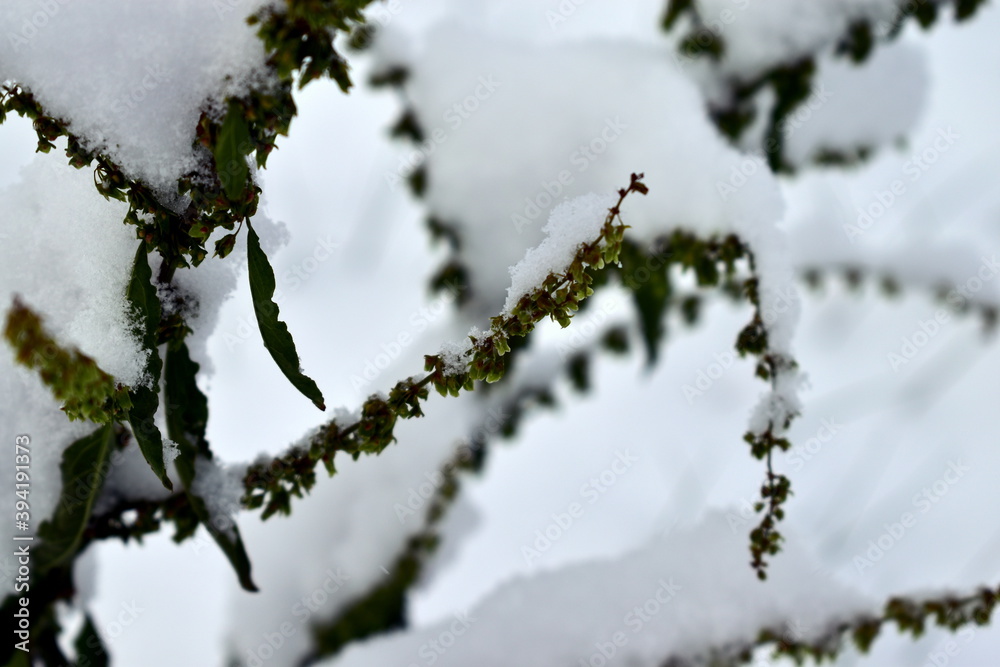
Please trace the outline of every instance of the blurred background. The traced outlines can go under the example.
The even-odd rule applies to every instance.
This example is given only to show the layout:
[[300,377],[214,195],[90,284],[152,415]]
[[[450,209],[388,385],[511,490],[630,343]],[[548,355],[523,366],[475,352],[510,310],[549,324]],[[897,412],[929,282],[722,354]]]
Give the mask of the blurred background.
[[[789,433],[794,449],[778,465],[794,482],[783,530],[791,541],[815,553],[824,573],[877,601],[890,595],[995,584],[1000,573],[1000,526],[997,522],[1000,429],[995,418],[1000,352],[978,315],[957,313],[933,298],[942,279],[973,287],[976,300],[997,303],[1000,281],[990,272],[1000,247],[998,93],[1000,10],[988,3],[970,23],[940,22],[928,33],[909,26],[894,48],[908,52],[880,81],[889,88],[883,101],[858,93],[851,76],[830,73],[837,122],[876,111],[905,125],[906,141],[885,143],[863,164],[848,167],[808,165],[778,180],[793,267],[826,276],[817,290],[800,280],[801,314],[792,349],[809,382],[802,392],[803,412]],[[745,508],[756,499],[764,471],[741,439],[764,384],[753,376],[753,362],[730,357],[736,335],[752,315],[749,308],[709,294],[694,328],[671,320],[658,363],[648,368],[635,335],[628,356],[595,355],[589,392],[580,395],[562,376],[551,384],[557,407],[529,412],[514,438],[493,442],[483,474],[467,478],[442,527],[443,544],[408,603],[412,625],[421,628],[473,607],[504,581],[572,564],[620,556],[676,529],[693,525],[713,508],[743,521],[732,548],[744,550],[753,519]],[[368,86],[369,75],[396,53],[422,53],[433,25],[458,15],[466,25],[536,45],[566,44],[582,50],[621,40],[668,51],[660,2],[576,4],[567,21],[553,26],[546,12],[561,11],[557,0],[459,3],[442,0],[400,3],[372,52],[349,54],[356,87],[346,96],[330,81],[314,82],[295,97],[300,113],[261,176],[266,216],[286,227],[288,240],[271,256],[281,293],[280,305],[306,369],[324,390],[328,406],[357,407],[366,395],[421,370],[423,357],[486,319],[474,313],[457,313],[454,300],[428,287],[450,252],[426,230],[427,204],[391,178],[413,146],[388,134],[407,104],[396,91]],[[136,546],[103,541],[83,558],[95,576],[91,610],[117,665],[223,664],[231,653],[243,658],[338,568],[360,585],[394,562],[398,532],[415,528],[397,515],[417,479],[436,470],[458,441],[489,419],[487,403],[474,397],[429,401],[427,419],[402,424],[397,442],[378,457],[344,462],[336,479],[323,478],[289,518],[244,513],[239,520],[261,594],[242,592],[221,553],[204,535],[178,546],[163,532]],[[223,307],[208,349],[215,368],[202,386],[210,398],[209,442],[223,461],[239,462],[284,449],[320,423],[318,412],[291,388],[261,347],[245,280]],[[529,563],[521,549],[627,448],[639,461],[607,487],[563,537]],[[927,665],[949,636],[933,630],[916,642],[885,633],[867,658],[847,653],[837,665]],[[0,129],[0,186],[16,186],[20,168],[31,161],[35,140],[27,122],[10,118]],[[987,627],[962,640],[949,665],[995,665],[1000,632]],[[634,319],[631,300],[615,287],[584,314],[600,325]],[[857,561],[907,511],[917,515],[916,524],[868,568]],[[858,239],[847,229],[897,178],[906,188]],[[912,158],[934,144],[944,130],[958,137],[912,180]],[[548,322],[535,341],[568,346],[579,321],[564,332]],[[565,155],[544,166],[507,160],[502,169],[546,175]],[[598,158],[593,174],[611,190],[624,185],[629,173],[605,173]],[[382,353],[393,361],[361,389],[357,379]],[[882,275],[895,276],[903,289],[891,298],[879,287]],[[314,613],[323,616],[348,599],[342,590]],[[861,267],[862,281],[852,288],[849,267]],[[266,664],[290,664],[280,649]],[[468,195],[490,201],[491,192],[471,189]]]

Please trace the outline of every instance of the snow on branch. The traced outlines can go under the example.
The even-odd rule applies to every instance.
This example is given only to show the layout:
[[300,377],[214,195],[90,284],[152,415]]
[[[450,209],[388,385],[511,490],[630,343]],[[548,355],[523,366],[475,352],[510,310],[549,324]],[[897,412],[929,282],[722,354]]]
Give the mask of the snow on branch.
[[291,496],[300,497],[315,484],[315,466],[322,461],[330,474],[334,474],[334,455],[341,450],[356,458],[363,454],[378,454],[395,439],[393,433],[397,420],[423,416],[421,402],[427,399],[431,385],[442,395],[456,395],[473,389],[475,380],[494,382],[502,378],[505,370],[504,355],[510,351],[509,338],[526,336],[546,316],[567,327],[581,301],[592,294],[593,277],[588,267],[601,268],[608,262],[617,262],[626,227],[622,221],[620,207],[628,194],[648,192],[639,175],[633,174],[628,187],[620,189],[618,200],[608,211],[596,237],[581,243],[577,235],[569,234],[562,238],[573,254],[558,260],[547,254],[532,254],[550,270],[540,285],[519,295],[514,306],[492,319],[490,331],[484,335],[471,335],[461,352],[425,356],[425,367],[429,374],[416,381],[412,377],[399,382],[390,390],[388,397],[372,396],[363,404],[359,416],[349,425],[335,419],[318,429],[305,443],[270,461],[257,461],[247,471],[245,505],[252,510],[264,506],[264,518],[278,512],[289,514]]

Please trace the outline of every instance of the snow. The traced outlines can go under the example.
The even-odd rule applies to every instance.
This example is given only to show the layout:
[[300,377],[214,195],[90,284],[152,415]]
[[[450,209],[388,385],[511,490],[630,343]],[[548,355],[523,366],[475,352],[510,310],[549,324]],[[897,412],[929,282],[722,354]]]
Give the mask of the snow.
[[224,466],[215,461],[199,456],[196,460],[196,474],[191,490],[195,495],[203,499],[209,514],[210,520],[214,527],[229,533],[231,539],[235,539],[235,517],[241,507],[240,500],[244,492],[243,480],[247,466],[243,465]]
[[594,192],[611,192],[626,185],[629,174],[644,172],[650,195],[628,200],[622,212],[634,238],[646,242],[678,226],[702,233],[731,231],[735,218],[745,216],[756,225],[773,225],[782,215],[775,180],[760,170],[730,197],[720,197],[715,183],[727,181],[745,158],[726,144],[704,116],[702,98],[692,83],[667,62],[667,46],[647,47],[605,41],[590,49],[574,44],[538,46],[451,23],[430,30],[424,50],[411,65],[413,74],[405,89],[428,136],[437,128],[444,134],[427,158],[428,182],[426,201],[433,214],[458,226],[464,244],[457,258],[469,267],[474,310],[492,315],[502,307],[511,267],[544,238],[541,228],[553,206],[566,199]]
[[[564,258],[572,245],[567,237],[534,251],[529,273],[518,269],[504,305],[499,296],[508,285],[508,269],[545,238],[540,220],[565,199],[620,188],[629,173],[644,172],[650,195],[627,199],[622,210],[631,238],[647,244],[679,227],[704,235],[736,232],[753,247],[760,276],[762,308],[772,316],[767,323],[773,351],[789,355],[797,310],[786,243],[776,225],[784,211],[776,181],[758,158],[741,154],[726,143],[703,114],[704,101],[691,80],[667,62],[667,44],[656,47],[606,41],[585,49],[576,44],[536,45],[456,23],[444,23],[428,30],[422,53],[416,55],[405,90],[428,136],[441,131],[427,154],[427,205],[435,215],[456,225],[463,242],[456,258],[471,269],[472,314],[493,314],[503,305],[505,311],[553,266],[556,251]],[[592,82],[601,81],[597,94]]]
[[[192,2],[156,3],[109,0],[95,3],[9,1],[0,8],[0,24],[14,27],[0,44],[2,78],[26,86],[52,115],[66,120],[88,148],[109,154],[128,174],[151,185],[168,204],[176,204],[177,179],[200,165],[192,146],[198,117],[211,103],[246,90],[248,85],[269,85],[261,76],[264,48],[244,18],[266,4],[256,0],[236,4]],[[76,170],[65,163],[62,139],[51,154],[40,154],[22,168],[20,182],[0,194],[6,221],[0,235],[0,312],[6,313],[15,293],[43,317],[44,324],[60,344],[77,347],[123,385],[142,384],[147,354],[131,333],[130,316],[123,299],[138,241],[134,229],[122,223],[129,206],[102,198],[94,189],[91,169]],[[15,366],[11,354],[0,355],[0,422],[5,441],[25,432],[41,445],[32,454],[32,517],[35,527],[52,515],[61,485],[59,466],[62,452],[70,443],[93,430],[94,424],[69,423],[48,391],[32,373]],[[193,358],[202,364],[203,380],[212,367],[204,348],[217,319],[218,309],[234,288],[244,260],[238,250],[225,263],[209,259],[195,272],[179,271],[175,283],[195,332],[189,341]],[[114,457],[97,509],[107,509],[118,500],[164,497],[137,449],[133,445]],[[270,240],[280,242],[277,226],[260,214],[257,226]],[[3,462],[0,492],[12,491],[12,460]],[[166,440],[163,452],[168,463],[177,453]],[[11,591],[12,581],[4,576],[0,592]],[[2,565],[6,572],[12,558],[5,554]],[[150,258],[155,273],[158,257]]]
[[765,586],[745,567],[744,532],[733,529],[727,516],[717,511],[697,525],[652,539],[646,546],[615,560],[581,563],[506,582],[471,609],[431,626],[388,634],[349,648],[340,656],[319,664],[329,667],[430,664],[430,660],[443,667],[468,665],[497,666],[515,664],[527,667],[578,664],[606,664],[600,660],[637,665],[663,664],[670,657],[692,660],[706,658],[711,650],[755,641],[761,628],[771,628],[784,635],[793,627],[805,638],[818,637],[834,622],[875,610],[872,600],[818,570],[817,562],[810,554],[792,542]]
[[822,0],[804,3],[796,0],[770,0],[766,2],[754,2],[750,0],[696,0],[695,3],[704,24],[720,34],[725,45],[722,59],[718,67],[720,79],[735,77],[745,81],[751,80],[776,65],[795,61],[832,46],[846,33],[849,25],[856,20],[867,19],[877,24],[890,21],[896,16],[899,0]]
[[615,195],[603,195],[589,194],[561,203],[553,209],[546,224],[541,230],[548,235],[541,244],[529,250],[521,261],[510,268],[511,284],[507,292],[507,299],[503,309],[503,314],[510,314],[521,298],[539,288],[550,274],[560,274],[570,266],[581,245],[597,240],[611,207],[617,202]]
[[[98,515],[110,512],[119,502],[139,500],[160,501],[168,497],[170,493],[153,473],[136,443],[132,441],[123,449],[113,451],[109,458],[109,467],[103,482],[102,489],[94,504],[93,513]],[[57,477],[51,486],[47,484],[37,490],[41,493],[46,494],[57,493],[62,481]],[[171,477],[176,480],[176,476]]]
[[248,0],[207,3],[199,0],[179,0],[168,3],[107,0],[88,2],[14,0],[0,6],[0,24],[13,28],[0,43],[3,78],[26,86],[52,115],[69,121],[70,130],[84,139],[85,147],[107,153],[133,178],[144,180],[168,201],[176,196],[177,178],[200,167],[192,148],[199,115],[212,102],[247,91],[247,85],[263,85],[264,48],[254,29],[244,19],[273,0]]
[[469,354],[472,350],[474,345],[473,340],[477,340],[485,336],[480,330],[474,326],[463,340],[456,342],[445,342],[442,346],[439,354],[444,362],[444,370],[446,374],[453,375],[458,375],[468,370]]
[[[645,171],[649,197],[629,197],[622,213],[633,239],[650,242],[672,229],[704,235],[737,232],[754,250],[772,351],[798,358],[818,389],[808,394],[804,375],[785,371],[752,411],[747,399],[760,389],[747,360],[718,368],[710,393],[686,406],[679,389],[728,350],[748,311],[706,302],[704,320],[711,325],[688,334],[671,333],[670,356],[640,385],[637,360],[594,362],[595,386],[604,394],[565,404],[565,413],[531,414],[513,447],[495,447],[483,480],[465,480],[456,506],[441,523],[445,543],[409,605],[415,628],[353,646],[332,664],[399,664],[426,662],[422,650],[458,624],[453,612],[472,622],[437,664],[568,664],[592,658],[621,631],[616,660],[658,664],[670,653],[695,656],[711,645],[752,639],[763,623],[819,632],[829,620],[872,609],[872,600],[946,580],[959,586],[996,574],[988,514],[969,514],[969,508],[995,506],[995,430],[983,426],[983,398],[995,384],[998,359],[955,317],[896,374],[885,357],[922,327],[934,313],[921,293],[890,305],[847,298],[838,291],[806,300],[794,288],[795,272],[811,266],[890,272],[908,286],[962,288],[973,298],[997,303],[994,105],[970,103],[960,75],[945,76],[906,41],[878,48],[863,68],[829,56],[830,47],[855,17],[890,17],[894,3],[887,0],[702,0],[705,20],[733,12],[720,67],[677,62],[675,36],[664,36],[657,27],[664,0],[620,8],[608,4],[428,0],[377,12],[384,28],[373,55],[380,64],[403,63],[413,68],[405,93],[432,139],[427,155],[427,209],[460,228],[474,299],[467,313],[444,316],[373,381],[375,394],[419,370],[423,353],[452,338],[443,348],[451,371],[463,369],[469,340],[460,335],[559,268],[603,218],[596,195],[623,186],[629,173]],[[544,324],[512,374],[483,401],[476,396],[431,398],[427,419],[399,424],[398,442],[378,457],[337,457],[339,475],[294,504],[295,516],[241,525],[262,594],[232,591],[226,617],[219,611],[176,618],[176,607],[160,598],[116,645],[114,654],[169,642],[190,662],[197,641],[226,624],[230,646],[243,659],[288,622],[296,631],[266,664],[296,664],[308,649],[308,622],[330,619],[381,580],[419,521],[401,522],[396,508],[430,481],[469,433],[494,434],[506,400],[520,389],[545,386],[570,350],[588,350],[627,294],[598,297],[565,334]],[[7,39],[0,45],[4,74],[27,85],[91,145],[106,151],[169,198],[178,176],[198,166],[191,150],[194,122],[207,103],[264,81],[259,77],[263,49],[242,19],[262,4],[183,2],[5,3],[0,19],[28,42]],[[422,295],[426,265],[414,207],[405,209],[380,176],[396,162],[368,145],[328,142],[318,129],[388,125],[387,104],[335,97],[299,141],[317,146],[307,159],[286,162],[285,206],[316,198],[289,218],[302,233],[357,232],[349,251],[320,270],[309,288],[281,304],[311,373],[310,354],[324,363],[321,381],[343,382],[403,330],[386,312],[408,312]],[[21,182],[0,194],[5,221],[0,245],[0,311],[15,291],[44,316],[50,331],[90,355],[122,382],[139,382],[145,355],[130,334],[121,299],[137,240],[122,223],[124,205],[97,197],[89,174],[66,167],[58,151],[28,163]],[[208,358],[248,311],[246,299],[224,305],[234,291],[245,290],[243,246],[174,279],[195,334],[189,339],[200,382],[219,364],[212,394],[213,443],[234,460],[289,442],[274,432],[312,433],[316,415],[301,418],[273,396],[271,365],[249,363],[259,345]],[[853,172],[822,170],[795,179],[773,179],[757,155],[732,147],[703,115],[733,78],[749,79],[786,58],[819,54],[814,104],[801,111],[787,137],[789,160],[802,166],[821,150],[880,146],[914,134],[909,148],[885,152]],[[647,538],[662,521],[697,521],[703,508],[755,496],[762,474],[739,440],[749,411],[752,431],[803,409],[788,435],[794,448],[775,462],[793,471],[788,526],[822,549],[823,561],[808,557],[794,536],[761,585],[746,564],[747,516],[710,514],[706,522],[661,540]],[[45,386],[0,354],[0,437],[32,436],[33,522],[52,515],[62,448],[93,426],[67,422]],[[602,503],[527,570],[518,549],[628,437],[644,463],[602,497]],[[923,486],[935,482],[959,454],[972,468],[906,533],[906,544],[863,573],[853,566]],[[103,544],[76,567],[96,618],[111,619],[126,596],[168,585],[171,594],[189,596],[194,578],[127,579],[113,566],[92,599],[95,553],[104,558],[119,546]],[[122,499],[165,495],[133,444],[113,456],[99,511]],[[240,467],[199,461],[198,490],[216,518],[231,520],[240,492]],[[282,288],[286,268],[307,255],[262,215],[256,225]],[[126,551],[135,572],[161,571],[154,555],[178,561],[174,545]],[[666,585],[677,590],[638,633],[625,619]],[[201,558],[190,569],[205,585],[234,586],[227,564]],[[149,630],[151,617],[170,611],[170,623],[192,623],[191,644]],[[900,649],[881,664],[921,664],[934,648]],[[329,155],[352,155],[365,162],[330,182]],[[970,202],[968,179],[985,179],[986,195]],[[11,466],[0,465],[0,494],[10,495]],[[818,424],[832,416],[844,422],[830,438]],[[929,85],[945,111],[923,108]],[[4,590],[10,590],[11,558],[0,561]],[[341,425],[357,420],[357,412],[334,412]],[[183,556],[199,555],[202,542],[187,543]],[[461,11],[462,22],[440,23],[440,16]],[[934,149],[934,167],[913,162]]]
[[805,376],[794,371],[784,371],[775,375],[774,380],[775,385],[773,390],[762,395],[760,401],[751,413],[749,431],[757,435],[762,435],[770,429],[777,438],[785,434],[786,430],[785,424],[801,412],[802,408],[802,402],[798,396],[805,383]]
[[[42,317],[45,327],[61,345],[77,347],[122,384],[135,387],[144,381],[147,354],[132,333],[132,319],[124,298],[138,242],[133,229],[122,223],[128,205],[101,197],[94,188],[90,170],[67,167],[56,150],[51,154],[39,154],[22,170],[20,182],[0,192],[0,203],[12,224],[4,225],[0,254],[0,312],[6,314],[15,294]],[[35,526],[52,516],[61,486],[59,466],[63,449],[95,428],[93,424],[68,421],[51,394],[35,374],[15,364],[13,354],[6,353],[0,356],[0,424],[8,441],[23,433],[42,444],[32,454],[32,518]],[[204,345],[216,325],[218,309],[236,286],[238,272],[245,269],[245,251],[241,246],[225,262],[209,259],[196,270],[179,270],[175,282],[193,308],[188,320],[196,332],[189,340],[193,357],[202,363],[202,381],[212,369]],[[106,511],[120,500],[162,499],[165,492],[134,444],[112,456],[112,464],[95,511]],[[272,244],[282,242],[281,230],[262,213],[255,217],[255,227],[265,231]],[[13,492],[13,459],[4,462],[0,492]],[[164,452],[168,464],[178,452],[165,439]],[[12,590],[12,580],[4,578],[2,591]],[[5,554],[1,567],[7,567],[13,558]],[[155,272],[157,257],[151,257]]]
[[[75,346],[119,381],[132,386],[142,379],[146,354],[132,335],[128,311],[123,299],[137,243],[133,232],[121,223],[127,205],[106,201],[94,190],[91,173],[68,168],[57,155],[39,155],[22,170],[20,183],[0,191],[0,207],[5,212],[0,249],[0,313],[4,318],[16,295],[42,318],[45,327],[63,347]],[[0,435],[11,444],[16,435],[28,434],[33,442],[31,461],[31,517],[36,527],[53,513],[61,486],[59,467],[62,449],[95,429],[94,424],[68,421],[60,406],[35,373],[15,364],[10,346],[4,341],[0,346]],[[14,497],[14,457],[4,457],[0,470],[0,492],[6,497]],[[13,581],[5,578],[0,594],[13,590]],[[3,554],[4,569],[14,561],[10,554]]]
[[180,454],[179,446],[174,442],[164,437],[163,442],[163,452],[164,464],[168,465],[174,461]]
[[40,155],[23,170],[21,184],[6,189],[0,196],[9,220],[18,222],[4,226],[5,241],[0,247],[0,263],[4,268],[0,306],[6,311],[14,294],[19,294],[24,302],[43,317],[44,326],[64,345],[74,345],[96,360],[99,366],[122,383],[133,385],[141,381],[146,355],[130,332],[130,318],[123,299],[138,242],[133,230],[121,224],[128,205],[115,201],[106,201],[94,190],[91,173],[66,167],[57,156]]
[[911,135],[925,107],[929,77],[925,52],[910,42],[900,41],[876,48],[860,67],[845,58],[819,58],[813,93],[803,106],[791,113],[786,124],[787,130],[784,154],[791,164],[802,165],[824,148],[848,152],[863,147],[876,148],[888,145]]
[[[316,485],[305,500],[293,500],[293,518],[276,517],[264,522],[252,517],[241,523],[241,532],[253,560],[254,578],[261,592],[251,595],[233,589],[229,602],[227,643],[232,654],[252,663],[251,656],[271,656],[265,663],[274,667],[295,666],[310,649],[310,624],[333,620],[350,603],[384,581],[409,536],[421,530],[429,499],[439,485],[437,472],[453,457],[457,445],[471,428],[467,409],[473,397],[443,398],[432,392],[424,419],[401,421],[395,429],[399,444],[388,448],[377,457],[365,456],[353,461],[344,452],[336,455],[337,475],[331,479],[320,469]],[[283,633],[281,650],[274,651],[267,638],[287,622],[289,631]],[[288,567],[288,545],[295,545],[295,567]]]
[[861,188],[844,176],[834,173],[803,175],[787,185],[789,242],[798,272],[813,269],[836,275],[853,268],[875,277],[889,276],[901,287],[931,296],[942,288],[951,307],[967,302],[1000,305],[1000,265],[989,228],[992,219],[989,211],[971,211],[960,234],[957,228],[928,229],[927,218],[937,219],[936,209],[926,210],[928,194],[940,189],[943,196],[954,175],[951,166],[961,158],[960,151],[973,152],[977,148],[959,142],[937,157],[925,170],[914,169],[915,160],[925,153],[934,157],[934,141],[949,133],[949,128],[931,128],[932,138],[923,144],[888,153],[863,169],[869,184]]
[[[172,296],[182,304],[179,308],[192,332],[184,338],[191,358],[200,365],[199,380],[203,381],[214,373],[214,364],[207,348],[209,339],[216,331],[222,306],[232,297],[239,284],[247,280],[247,255],[245,242],[240,239],[229,255],[223,259],[210,255],[195,269],[176,271],[172,281]],[[261,196],[261,205],[251,222],[261,238],[262,247],[271,258],[289,241],[289,233],[284,223],[270,219],[266,211],[267,197]],[[214,247],[215,238],[230,232],[221,228],[205,246]],[[260,336],[254,321],[252,334],[247,335],[255,340]]]

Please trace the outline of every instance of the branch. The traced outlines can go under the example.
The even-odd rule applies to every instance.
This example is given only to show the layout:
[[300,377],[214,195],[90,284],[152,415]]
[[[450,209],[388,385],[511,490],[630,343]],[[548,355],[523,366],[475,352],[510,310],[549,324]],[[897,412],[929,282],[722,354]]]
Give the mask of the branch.
[[462,391],[472,391],[476,380],[497,381],[503,377],[505,370],[504,355],[510,351],[509,338],[526,336],[546,316],[567,327],[581,301],[592,294],[593,276],[587,271],[588,267],[602,268],[605,264],[617,262],[626,226],[621,220],[619,208],[629,193],[648,192],[639,175],[633,174],[627,188],[620,189],[618,202],[609,210],[600,234],[591,242],[581,244],[569,266],[562,273],[550,273],[539,287],[522,297],[509,313],[492,318],[490,331],[484,335],[469,335],[470,344],[462,352],[424,356],[427,375],[418,380],[411,378],[398,382],[390,391],[387,399],[373,394],[362,406],[360,418],[347,426],[334,419],[319,429],[306,446],[293,447],[289,452],[268,462],[258,462],[249,467],[245,481],[244,505],[251,510],[264,506],[263,518],[267,518],[276,512],[289,514],[291,496],[300,497],[315,484],[315,467],[321,460],[331,475],[335,473],[334,457],[337,452],[347,452],[356,459],[362,454],[378,454],[395,439],[393,434],[397,419],[422,417],[421,401],[427,400],[430,385],[442,395],[458,396]]
[[888,600],[879,616],[863,616],[832,623],[828,631],[813,639],[807,640],[796,637],[792,633],[765,629],[761,631],[756,641],[737,647],[734,653],[735,659],[724,664],[736,666],[750,663],[754,651],[771,646],[775,658],[783,656],[791,657],[799,665],[808,657],[819,663],[828,658],[834,660],[846,646],[848,639],[863,653],[868,653],[883,627],[891,622],[901,634],[909,634],[915,639],[923,635],[928,625],[954,631],[968,625],[987,626],[1000,599],[1000,587],[992,588],[986,586],[960,596],[950,594],[919,599],[903,597],[893,597]]

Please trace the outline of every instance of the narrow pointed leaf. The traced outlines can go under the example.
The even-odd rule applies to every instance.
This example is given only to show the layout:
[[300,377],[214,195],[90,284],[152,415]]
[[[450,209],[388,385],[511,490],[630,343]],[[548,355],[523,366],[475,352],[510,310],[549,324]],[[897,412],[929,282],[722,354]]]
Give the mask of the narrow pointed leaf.
[[273,298],[276,285],[273,270],[265,254],[260,246],[259,237],[247,220],[248,258],[250,285],[256,318],[261,332],[264,344],[281,371],[298,390],[309,399],[321,410],[325,410],[325,403],[321,392],[313,380],[302,373],[299,364],[299,358],[292,338],[285,323],[278,319],[279,309]]
[[113,425],[109,423],[75,442],[64,451],[60,467],[62,480],[60,499],[53,516],[39,527],[38,536],[44,541],[34,553],[34,565],[42,572],[70,560],[76,552],[96,498],[107,474],[108,463],[114,440]]
[[150,387],[139,386],[132,389],[129,393],[132,405],[128,412],[128,418],[139,447],[150,467],[167,489],[172,489],[172,483],[167,475],[163,457],[163,441],[154,417],[159,403],[158,392],[161,369],[161,362],[157,345],[157,332],[160,320],[160,305],[155,289],[152,284],[152,275],[146,254],[144,243],[140,243],[135,259],[131,278],[127,292],[128,301],[138,318],[135,332],[143,343],[144,348],[149,352],[146,369],[150,382]]
[[191,359],[186,343],[182,343],[167,350],[164,368],[164,387],[166,408],[166,418],[168,437],[179,444],[187,444],[195,449],[211,456],[205,436],[208,418],[208,400],[197,385],[196,379],[200,366]]
[[[187,493],[193,509],[211,536],[221,549],[235,570],[241,587],[248,592],[255,592],[259,590],[253,581],[251,571],[251,564],[239,531],[235,523],[230,526],[228,532],[217,527],[213,521],[205,503],[201,498],[192,493]],[[190,466],[192,473],[192,484],[194,465],[191,461]]]
[[205,501],[191,491],[196,477],[196,461],[199,455],[211,460],[212,456],[205,436],[208,414],[207,399],[197,386],[196,377],[200,366],[191,359],[186,344],[182,343],[167,350],[164,370],[167,431],[170,439],[177,443],[180,453],[175,464],[191,506],[199,520],[220,547],[234,568],[241,585],[247,591],[258,591],[251,577],[251,565],[237,527],[233,525],[230,533],[220,529],[213,523]]

